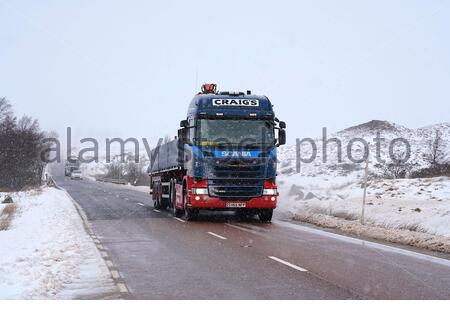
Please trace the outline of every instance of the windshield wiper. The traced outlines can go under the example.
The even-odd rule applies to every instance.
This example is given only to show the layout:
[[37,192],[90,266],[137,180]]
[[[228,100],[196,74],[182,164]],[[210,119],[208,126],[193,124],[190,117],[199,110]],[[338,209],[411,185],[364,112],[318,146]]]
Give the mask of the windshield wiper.
[[244,144],[243,147],[272,147],[272,145],[268,143],[252,143],[248,144]]

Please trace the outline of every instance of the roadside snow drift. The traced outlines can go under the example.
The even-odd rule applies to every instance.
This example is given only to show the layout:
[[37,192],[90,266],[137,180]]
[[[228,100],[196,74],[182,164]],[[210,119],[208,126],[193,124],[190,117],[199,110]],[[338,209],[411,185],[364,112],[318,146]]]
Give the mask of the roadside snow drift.
[[65,192],[51,188],[45,188],[32,191],[16,193],[12,195],[17,207],[8,230],[0,231],[0,299],[66,299],[103,297],[115,293],[116,289],[109,272],[95,245],[85,231],[82,221],[72,202]]

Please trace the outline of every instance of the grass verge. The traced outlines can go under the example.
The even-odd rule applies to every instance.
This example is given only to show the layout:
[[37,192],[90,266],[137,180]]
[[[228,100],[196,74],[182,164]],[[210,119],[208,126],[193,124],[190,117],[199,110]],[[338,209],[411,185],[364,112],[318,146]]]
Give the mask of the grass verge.
[[346,234],[353,235],[358,237],[371,238],[377,240],[386,241],[399,244],[412,246],[417,248],[450,254],[450,238],[442,236],[432,235],[426,233],[408,230],[398,229],[391,229],[370,225],[363,225],[358,221],[342,219],[322,214],[306,214],[298,213],[294,215],[294,220],[300,221],[316,225],[325,228],[333,229],[341,231]]
[[4,208],[2,213],[0,216],[0,231],[3,231],[8,229],[12,220],[13,217],[17,210],[17,208],[16,204],[12,203],[14,204],[9,204]]

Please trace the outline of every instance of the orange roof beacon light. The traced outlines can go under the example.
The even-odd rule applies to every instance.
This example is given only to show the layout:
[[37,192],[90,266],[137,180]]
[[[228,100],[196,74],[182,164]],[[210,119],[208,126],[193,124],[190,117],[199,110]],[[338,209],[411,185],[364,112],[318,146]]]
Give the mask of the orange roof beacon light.
[[217,91],[217,85],[215,84],[203,84],[201,88],[202,95],[203,94],[215,94]]

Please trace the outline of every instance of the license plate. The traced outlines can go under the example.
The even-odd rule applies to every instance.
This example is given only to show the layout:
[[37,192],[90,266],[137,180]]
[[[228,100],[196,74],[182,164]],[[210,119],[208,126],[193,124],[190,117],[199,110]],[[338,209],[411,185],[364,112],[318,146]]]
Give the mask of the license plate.
[[246,203],[228,203],[225,205],[229,208],[244,208],[246,207]]

